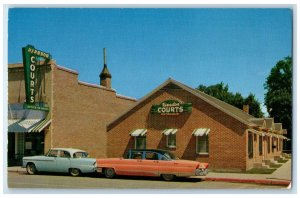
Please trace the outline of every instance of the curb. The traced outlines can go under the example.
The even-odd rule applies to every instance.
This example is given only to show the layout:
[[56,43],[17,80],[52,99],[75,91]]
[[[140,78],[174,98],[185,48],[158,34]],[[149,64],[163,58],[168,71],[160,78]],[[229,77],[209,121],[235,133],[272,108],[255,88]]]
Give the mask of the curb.
[[218,181],[227,182],[244,183],[252,183],[259,184],[274,185],[289,186],[291,183],[291,181],[284,181],[272,180],[254,179],[246,179],[228,178],[211,178],[207,177],[209,178],[205,178],[202,180],[209,181]]
[[26,172],[26,169],[17,169],[11,170],[13,169],[7,169],[7,172]]

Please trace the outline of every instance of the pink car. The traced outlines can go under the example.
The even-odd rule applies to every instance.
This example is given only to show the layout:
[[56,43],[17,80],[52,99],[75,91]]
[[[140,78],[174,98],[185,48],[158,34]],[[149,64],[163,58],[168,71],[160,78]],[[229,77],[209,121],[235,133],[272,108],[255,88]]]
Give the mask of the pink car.
[[195,161],[185,160],[181,160],[169,151],[160,150],[156,149],[130,149],[125,158],[117,158],[97,159],[97,172],[104,174],[108,178],[112,178],[116,175],[148,176],[152,176],[157,177],[161,176],[166,181],[172,180],[176,177],[203,176],[207,175],[208,163],[202,163]]

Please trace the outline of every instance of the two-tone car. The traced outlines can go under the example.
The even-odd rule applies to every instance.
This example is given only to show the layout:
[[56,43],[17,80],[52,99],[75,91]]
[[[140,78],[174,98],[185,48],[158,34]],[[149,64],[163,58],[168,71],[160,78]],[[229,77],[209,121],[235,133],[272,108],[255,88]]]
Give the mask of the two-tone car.
[[41,156],[33,156],[23,157],[22,167],[26,168],[27,173],[31,175],[35,174],[38,172],[50,172],[65,173],[69,173],[73,176],[77,176],[81,174],[87,173],[91,173],[96,172],[96,158],[90,158],[87,152],[83,150],[71,148],[51,148],[45,155]]
[[161,177],[166,181],[172,180],[176,177],[203,176],[207,175],[208,171],[208,163],[201,163],[196,161],[186,160],[181,160],[177,157],[171,152],[163,150],[155,149],[130,149],[125,157],[119,158],[115,158],[97,159],[97,172],[104,174],[108,178],[112,178],[117,175],[140,176],[146,176]]

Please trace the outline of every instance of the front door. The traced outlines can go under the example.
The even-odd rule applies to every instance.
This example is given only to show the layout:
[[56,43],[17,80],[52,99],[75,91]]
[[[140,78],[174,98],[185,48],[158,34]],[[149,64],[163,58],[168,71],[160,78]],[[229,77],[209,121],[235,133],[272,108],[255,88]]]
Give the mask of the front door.
[[159,161],[158,160],[158,154],[156,152],[146,151],[144,157],[144,158],[141,162],[141,169],[143,176],[159,176],[158,173],[159,170],[158,165]]
[[58,172],[62,172],[66,173],[70,171],[69,170],[71,162],[70,157],[71,157],[69,152],[68,151],[60,150],[59,153],[58,157],[56,159],[56,170],[54,171]]

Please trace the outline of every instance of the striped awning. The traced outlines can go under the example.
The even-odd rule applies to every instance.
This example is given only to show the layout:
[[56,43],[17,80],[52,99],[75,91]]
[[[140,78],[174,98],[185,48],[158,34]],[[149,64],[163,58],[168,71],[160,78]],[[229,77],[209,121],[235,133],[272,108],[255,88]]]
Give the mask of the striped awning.
[[130,135],[135,137],[138,136],[145,136],[145,135],[147,131],[147,129],[137,129],[133,130],[131,133],[130,131]]
[[18,132],[22,133],[29,132],[39,132],[43,130],[49,123],[50,125],[51,120],[41,119],[9,119],[8,122],[8,132]]
[[162,134],[167,135],[174,134],[179,130],[177,129],[165,129],[162,133]]
[[50,124],[52,120],[51,121],[50,117],[48,117],[45,119],[33,128],[32,127],[31,132],[40,132]]
[[208,135],[210,131],[210,129],[208,128],[198,128],[194,130],[193,133],[194,136],[199,136]]

